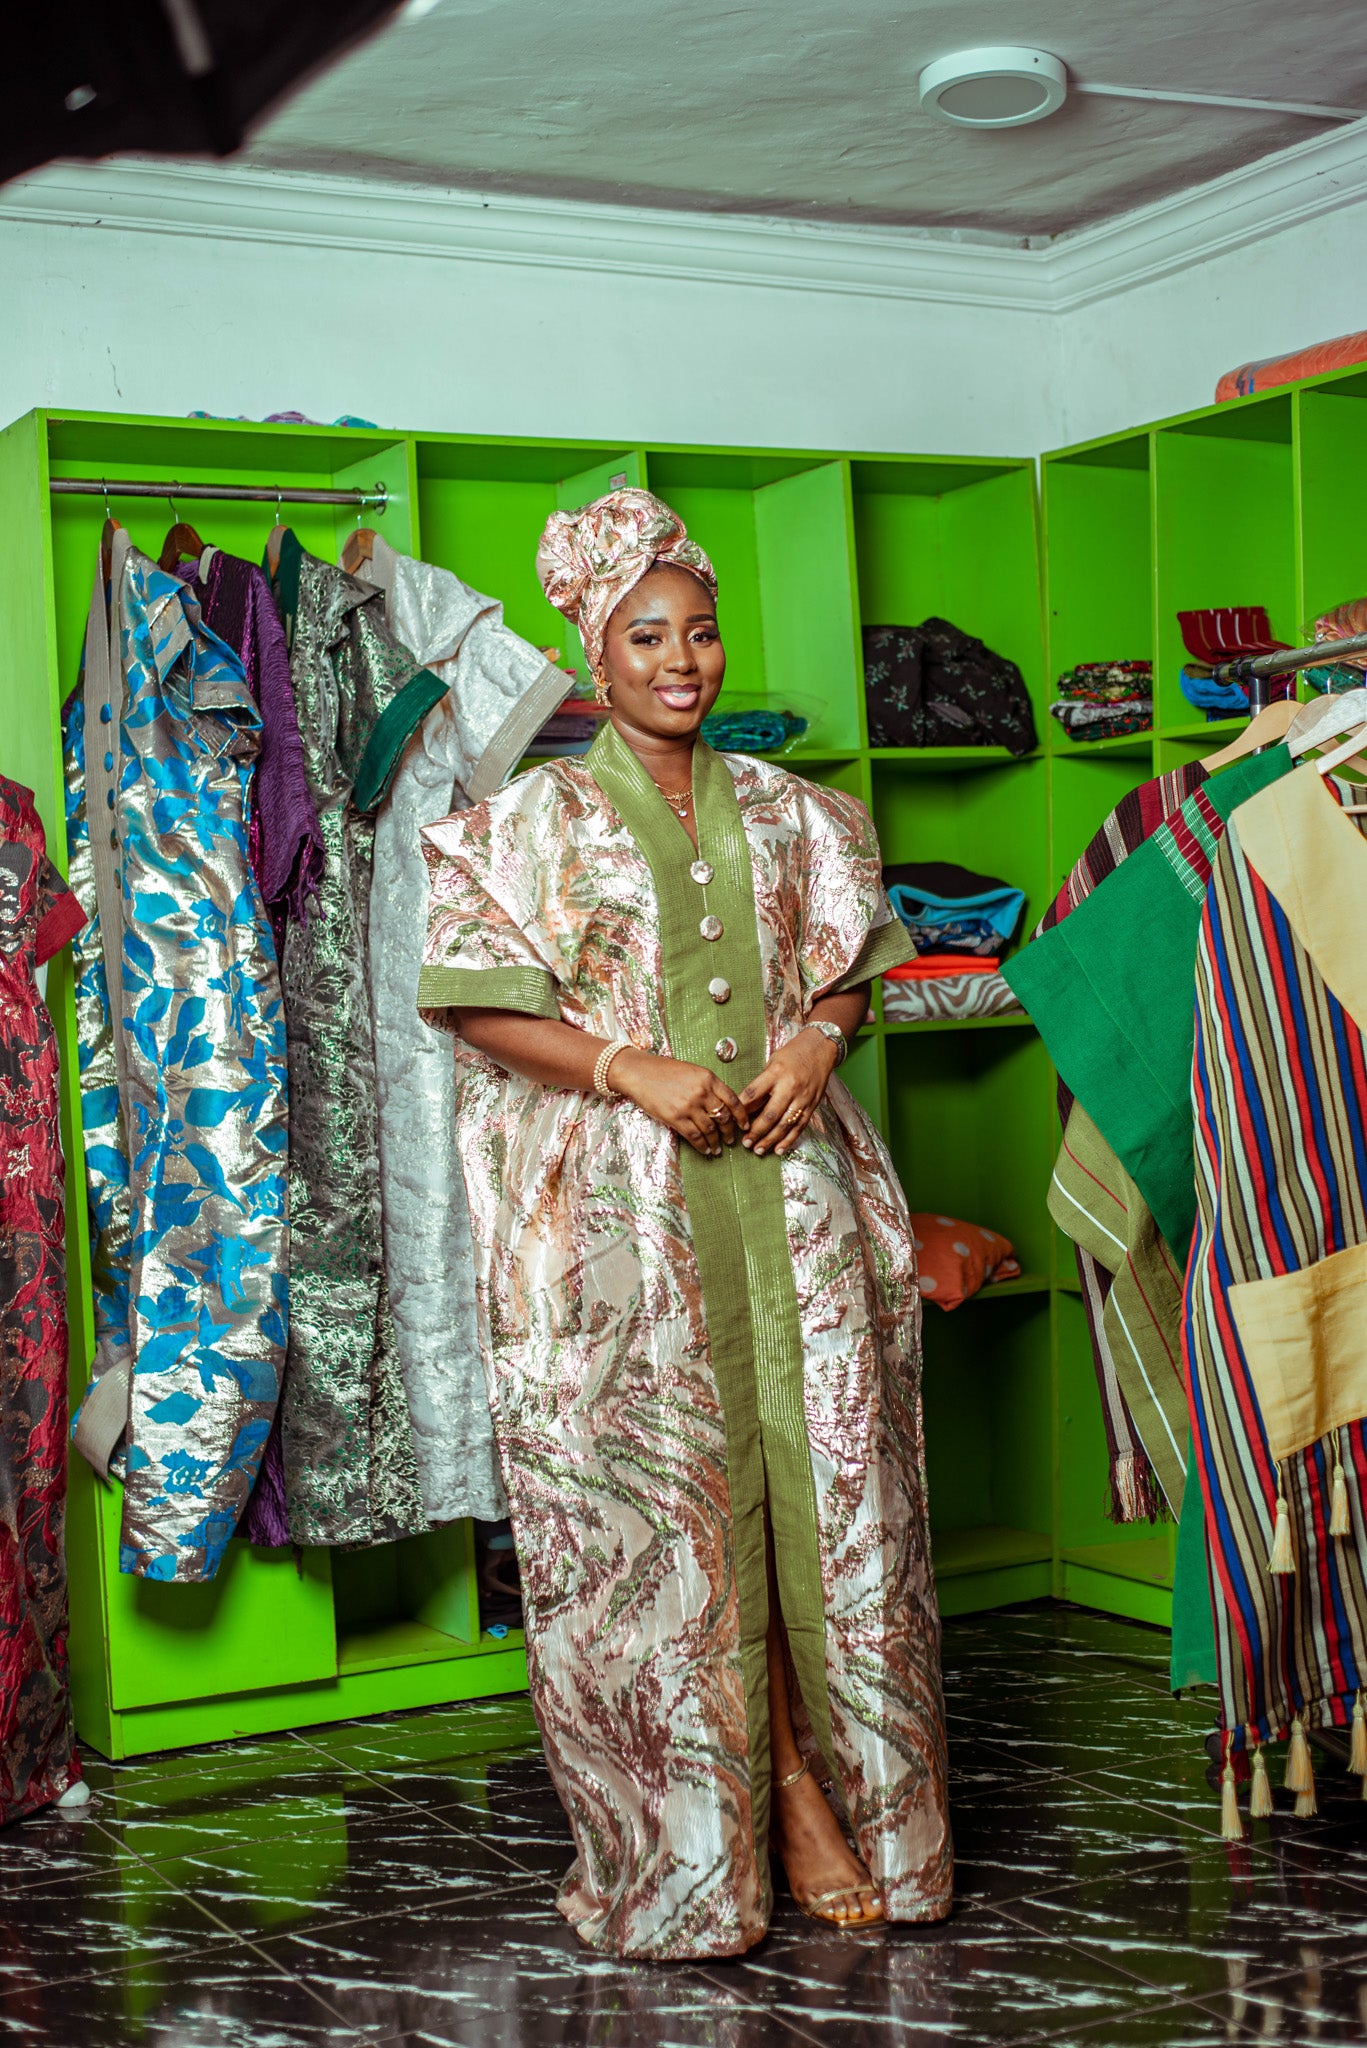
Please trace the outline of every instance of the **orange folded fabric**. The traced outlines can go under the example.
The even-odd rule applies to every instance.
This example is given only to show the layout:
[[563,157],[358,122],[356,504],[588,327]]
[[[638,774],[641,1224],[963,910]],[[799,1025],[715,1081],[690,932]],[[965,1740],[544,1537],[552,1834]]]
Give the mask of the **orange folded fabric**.
[[923,954],[914,961],[885,970],[884,978],[894,980],[939,979],[955,975],[994,974],[999,971],[999,956],[988,957],[957,954]]

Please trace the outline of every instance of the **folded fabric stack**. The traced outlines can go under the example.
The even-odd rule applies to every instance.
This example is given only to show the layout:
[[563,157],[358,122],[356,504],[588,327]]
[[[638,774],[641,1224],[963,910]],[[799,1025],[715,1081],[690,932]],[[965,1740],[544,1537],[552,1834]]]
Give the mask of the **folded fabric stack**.
[[1024,893],[993,877],[977,874],[951,862],[893,864],[883,870],[890,904],[907,929],[917,951],[917,959],[883,975],[883,1011],[886,1022],[941,1021],[1019,1012],[1020,1006],[999,974],[1001,952],[1014,935],[1024,904]]
[[932,616],[916,626],[869,625],[862,632],[869,739],[872,747],[1005,746],[1015,757],[1027,754],[1038,746],[1031,699],[1018,666],[946,620]]
[[[701,730],[703,741],[718,750],[745,754],[782,751],[794,744],[808,729],[808,719],[790,711],[755,708],[713,714],[704,720]],[[570,694],[543,725],[527,750],[529,757],[551,758],[587,753],[608,714],[608,707],[598,705],[593,699]]]
[[1049,709],[1072,740],[1093,741],[1152,729],[1152,664],[1146,660],[1081,663],[1063,673],[1058,680],[1059,695]]
[[[1248,689],[1238,683],[1211,681],[1210,668],[1237,658],[1248,658],[1282,650],[1289,644],[1275,639],[1265,607],[1241,606],[1178,612],[1177,616],[1185,648],[1191,659],[1182,669],[1180,683],[1183,695],[1195,708],[1205,711],[1209,722],[1249,712]],[[1285,676],[1269,678],[1269,702],[1295,694],[1295,674],[1289,671]]]
[[588,751],[608,714],[606,707],[600,707],[593,700],[569,695],[544,723],[527,749],[528,757],[550,758],[584,754]]
[[808,729],[808,720],[796,713],[765,708],[754,708],[712,714],[703,721],[701,735],[706,744],[718,750],[744,754],[782,751],[796,742]]

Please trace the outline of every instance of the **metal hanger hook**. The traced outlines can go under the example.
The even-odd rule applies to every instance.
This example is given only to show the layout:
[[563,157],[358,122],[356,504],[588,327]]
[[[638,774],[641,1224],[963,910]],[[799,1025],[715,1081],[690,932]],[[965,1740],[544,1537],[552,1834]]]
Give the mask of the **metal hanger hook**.
[[110,503],[109,488],[106,480],[101,478],[101,486],[105,507],[107,521],[113,522],[112,508]]
[[276,494],[276,509],[277,513],[276,522],[276,526],[283,526],[283,514],[282,495],[281,488],[277,485]]

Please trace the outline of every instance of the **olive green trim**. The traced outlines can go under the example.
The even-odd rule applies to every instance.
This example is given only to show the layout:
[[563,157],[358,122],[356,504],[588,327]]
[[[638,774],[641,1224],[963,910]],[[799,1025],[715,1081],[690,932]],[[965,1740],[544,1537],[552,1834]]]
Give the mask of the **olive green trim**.
[[894,919],[869,931],[854,963],[847,973],[822,993],[837,994],[883,974],[890,968],[908,963],[916,957],[916,948],[900,919]]
[[416,671],[391,700],[378,719],[365,748],[353,785],[352,803],[359,812],[366,813],[375,808],[384,797],[409,740],[431,710],[447,694],[449,685],[426,668]]
[[547,970],[533,967],[507,967],[483,969],[466,969],[424,964],[419,971],[417,1006],[423,1012],[468,1008],[504,1009],[555,1020],[560,1014],[553,978]]
[[[768,1618],[764,1521],[767,1496],[781,1606],[797,1675],[814,1734],[837,1785],[827,1685],[825,1615],[814,1479],[803,1404],[803,1344],[795,1278],[785,1216],[781,1161],[771,1153],[763,1159],[735,1144],[713,1160],[680,1146],[682,1176],[705,1307],[711,1357],[724,1413],[757,1848],[764,1866],[770,1790],[769,1732],[765,1640]],[[767,1063],[767,1032],[753,872],[733,779],[723,759],[701,741],[695,747],[693,781],[699,853],[634,755],[609,724],[585,759],[647,858],[659,900],[666,1019],[672,1055],[706,1066],[739,1092]],[[718,974],[732,985],[723,1023],[739,1049],[732,1063],[718,1059],[719,1013],[708,993],[708,980]],[[689,874],[690,863],[701,856],[713,865],[714,877],[704,890]],[[701,938],[698,924],[705,913],[721,918],[724,934],[712,943]]]

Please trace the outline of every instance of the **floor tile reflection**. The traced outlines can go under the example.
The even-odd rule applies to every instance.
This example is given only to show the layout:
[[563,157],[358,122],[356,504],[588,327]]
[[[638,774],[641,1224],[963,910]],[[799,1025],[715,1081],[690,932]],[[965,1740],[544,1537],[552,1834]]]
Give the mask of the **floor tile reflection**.
[[948,1924],[844,1936],[804,1919],[780,1883],[769,1937],[744,1959],[680,1966],[625,1965],[584,1950],[554,1908],[573,1850],[524,1696],[436,1708],[116,1764],[88,1759],[94,1801],[80,1815],[42,1815],[0,1834],[0,2038],[44,2048],[517,2048],[863,2048],[868,2044],[1075,2043],[1085,2048],[1194,2048],[1241,2042],[1360,2042],[1367,2037],[1367,1805],[1342,1767],[1317,1758],[1320,1816],[1299,1821],[1278,1781],[1276,1814],[1234,1845],[1220,1841],[1218,1799],[1206,1780],[1210,1701],[1171,1701],[1162,1633],[1049,1602],[946,1624],[944,1654],[959,1900]]

